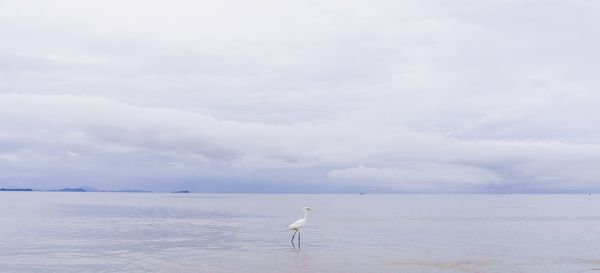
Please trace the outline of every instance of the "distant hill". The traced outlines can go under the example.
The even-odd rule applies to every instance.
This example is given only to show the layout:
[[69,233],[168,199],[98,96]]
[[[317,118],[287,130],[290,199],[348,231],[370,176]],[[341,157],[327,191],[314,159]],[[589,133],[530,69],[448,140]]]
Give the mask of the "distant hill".
[[102,191],[95,188],[88,186],[82,186],[78,188],[80,188],[83,189],[88,192],[95,192]]
[[132,189],[114,190],[98,190],[98,189],[86,186],[82,186],[84,187],[71,188],[69,187],[57,190],[53,190],[51,191],[70,192],[118,192],[135,193],[139,193],[150,192],[152,191],[148,191],[136,189]]
[[57,190],[55,191],[66,192],[87,192],[87,190],[83,188],[67,188],[69,187]]
[[[59,189],[41,189],[43,190],[38,189],[24,188],[0,188],[0,191],[31,191],[52,192],[113,192],[136,193],[151,193],[152,191],[136,189],[109,190],[100,190],[92,187],[86,186],[82,186],[78,187],[67,187]],[[189,191],[178,191],[175,193],[189,193]]]
[[187,190],[183,190],[181,191],[175,191],[171,193],[189,193],[191,192]]

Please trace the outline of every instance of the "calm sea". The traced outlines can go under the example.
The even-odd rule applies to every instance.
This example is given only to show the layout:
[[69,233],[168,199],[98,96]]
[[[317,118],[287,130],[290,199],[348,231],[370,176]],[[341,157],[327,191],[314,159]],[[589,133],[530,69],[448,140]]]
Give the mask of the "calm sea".
[[[332,195],[107,193],[9,192],[0,192],[0,273],[38,272],[76,273],[89,272],[155,272],[176,273],[199,272],[341,272],[496,272],[500,273],[515,272],[600,272],[600,196],[570,195]],[[304,205],[314,209],[302,234],[301,249],[290,244],[291,231],[284,231],[290,223],[303,216]]]

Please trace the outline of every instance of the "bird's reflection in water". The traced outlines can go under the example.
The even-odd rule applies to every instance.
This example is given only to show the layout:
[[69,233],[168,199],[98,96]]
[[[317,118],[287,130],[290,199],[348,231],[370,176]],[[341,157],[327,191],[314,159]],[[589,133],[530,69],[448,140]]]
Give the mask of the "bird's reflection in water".
[[292,270],[288,272],[300,273],[309,272],[314,272],[310,270],[310,256],[305,250],[298,248],[295,246],[291,249],[289,257],[288,255],[289,263],[291,265],[295,265],[291,267],[293,269]]

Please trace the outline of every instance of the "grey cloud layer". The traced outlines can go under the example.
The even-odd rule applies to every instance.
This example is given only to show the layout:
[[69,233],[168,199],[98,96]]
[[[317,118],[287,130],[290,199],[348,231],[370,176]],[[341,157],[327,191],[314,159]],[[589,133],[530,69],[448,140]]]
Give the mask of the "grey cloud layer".
[[592,71],[598,71],[600,40],[593,33],[600,31],[599,5],[589,1],[459,1],[342,1],[338,2],[272,1],[258,4],[241,1],[198,2],[106,1],[101,3],[1,1],[0,14],[0,82],[0,186],[36,186],[41,188],[82,184],[104,188],[139,187],[153,189],[187,187],[200,190],[263,191],[416,191],[437,192],[460,191],[574,191],[598,189],[600,156],[600,109],[600,80]]
[[[518,189],[532,187],[593,187],[599,171],[592,166],[600,161],[600,146],[593,144],[568,144],[550,141],[528,142],[506,141],[462,140],[433,133],[414,132],[400,127],[359,126],[342,121],[333,121],[316,124],[301,123],[285,125],[237,122],[217,119],[202,114],[161,108],[143,108],[96,97],[63,95],[0,95],[3,127],[0,133],[5,152],[0,155],[3,166],[17,173],[34,172],[41,168],[39,176],[53,170],[86,171],[122,182],[133,178],[142,180],[146,175],[167,174],[175,178],[206,179],[223,172],[243,181],[252,177],[260,178],[264,171],[308,170],[322,168],[320,180],[326,184],[328,179],[365,183],[365,187],[401,191],[425,190],[429,191],[452,190],[460,191],[485,190],[506,187]],[[280,183],[297,183],[311,175],[294,175]],[[94,183],[93,179],[82,177],[86,181]]]

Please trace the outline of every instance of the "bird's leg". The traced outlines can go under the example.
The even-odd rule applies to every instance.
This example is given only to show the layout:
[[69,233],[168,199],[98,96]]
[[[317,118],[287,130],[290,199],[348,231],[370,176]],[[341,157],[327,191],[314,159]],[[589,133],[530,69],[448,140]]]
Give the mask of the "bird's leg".
[[300,236],[301,232],[298,232],[298,244],[300,248]]
[[298,231],[299,230],[295,230],[295,232],[292,237],[291,240],[291,241],[293,245],[293,241],[295,236]]

